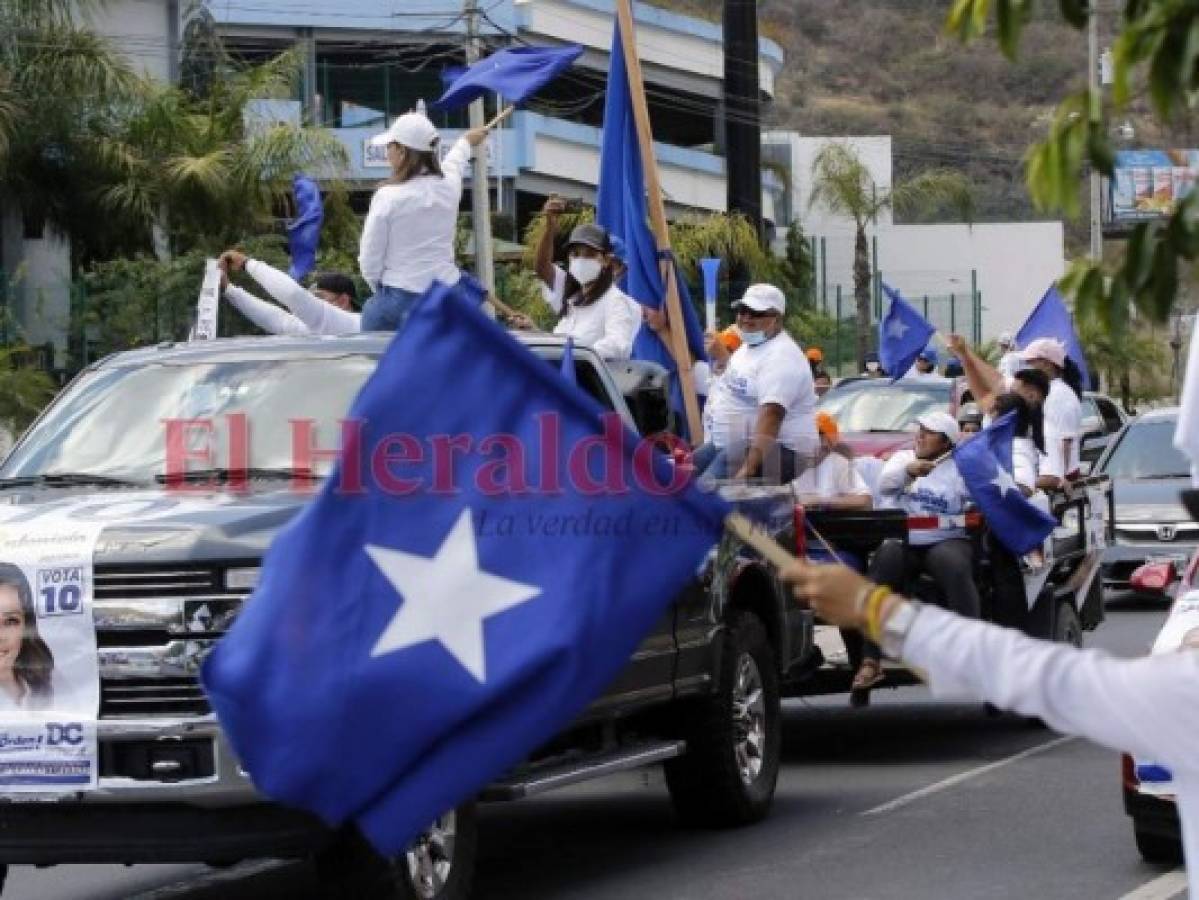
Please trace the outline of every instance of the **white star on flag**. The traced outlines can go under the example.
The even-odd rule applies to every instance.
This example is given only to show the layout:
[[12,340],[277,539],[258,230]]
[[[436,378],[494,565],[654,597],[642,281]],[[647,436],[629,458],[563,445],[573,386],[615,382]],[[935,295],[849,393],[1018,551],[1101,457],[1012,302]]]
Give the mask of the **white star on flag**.
[[479,567],[471,513],[468,507],[461,514],[432,558],[368,544],[364,549],[402,598],[402,604],[373,647],[371,657],[377,657],[435,639],[481,684],[486,681],[486,659],[483,623],[489,617],[533,599],[541,593],[540,588],[484,572]]
[[1018,490],[1018,487],[1013,478],[1002,466],[997,466],[996,476],[989,482],[999,490],[1001,500],[1006,494],[1009,490]]
[[898,340],[903,338],[907,330],[910,330],[911,326],[907,324],[901,319],[896,318],[887,327],[887,336]]

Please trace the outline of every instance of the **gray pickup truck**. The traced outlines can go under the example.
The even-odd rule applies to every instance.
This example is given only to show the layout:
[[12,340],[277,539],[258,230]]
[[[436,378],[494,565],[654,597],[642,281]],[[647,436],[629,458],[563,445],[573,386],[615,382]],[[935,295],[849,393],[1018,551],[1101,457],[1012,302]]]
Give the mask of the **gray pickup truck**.
[[[473,804],[445,814],[409,851],[390,861],[373,856],[353,830],[330,831],[310,816],[262,800],[230,751],[198,681],[199,663],[232,622],[256,583],[260,561],[273,536],[300,509],[331,462],[341,418],[387,344],[384,334],[336,338],[255,338],[160,346],[113,355],[82,372],[17,443],[0,468],[0,503],[21,506],[28,522],[51,511],[106,521],[94,556],[94,611],[100,671],[99,789],[33,802],[11,793],[0,806],[0,864],[133,863],[199,861],[221,866],[252,857],[314,858],[330,893],[456,899],[470,892],[476,841]],[[750,823],[766,815],[772,802],[780,755],[780,696],[785,686],[820,666],[810,614],[790,602],[771,570],[745,547],[727,537],[641,645],[621,675],[578,721],[479,797],[482,802],[512,800],[625,769],[663,762],[673,804],[685,820],[718,826]],[[606,364],[585,347],[575,350],[579,385],[642,434],[662,429],[666,412],[666,373],[650,364]],[[208,450],[188,445],[193,461],[186,477],[165,476],[165,426],[168,418],[209,421]],[[231,472],[223,428],[238,415],[254,434],[248,466]],[[780,540],[793,540],[792,505],[778,494],[764,510]],[[520,334],[527,348],[557,367],[563,350],[560,338]],[[245,490],[228,490],[245,473]]]

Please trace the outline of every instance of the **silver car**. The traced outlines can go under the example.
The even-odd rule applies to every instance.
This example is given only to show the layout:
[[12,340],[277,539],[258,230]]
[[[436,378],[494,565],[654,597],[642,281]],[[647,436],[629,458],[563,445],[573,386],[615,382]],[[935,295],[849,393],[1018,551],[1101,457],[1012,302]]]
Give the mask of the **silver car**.
[[1190,486],[1190,466],[1184,455],[1172,445],[1178,411],[1176,407],[1146,412],[1125,427],[1097,463],[1096,470],[1112,477],[1115,509],[1114,540],[1104,553],[1102,572],[1105,588],[1128,589],[1131,572],[1146,561],[1158,559],[1176,561],[1180,570],[1199,543],[1199,524],[1192,520],[1180,502],[1180,492]]

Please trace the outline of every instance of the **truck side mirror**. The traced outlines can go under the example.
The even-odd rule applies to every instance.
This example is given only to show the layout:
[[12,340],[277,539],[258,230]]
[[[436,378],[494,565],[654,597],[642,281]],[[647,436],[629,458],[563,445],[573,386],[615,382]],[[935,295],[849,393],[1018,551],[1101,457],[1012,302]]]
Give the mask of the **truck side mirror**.
[[665,368],[655,363],[641,360],[625,360],[617,362],[610,362],[609,366],[618,387],[623,395],[641,435],[646,436],[671,430],[670,375]]

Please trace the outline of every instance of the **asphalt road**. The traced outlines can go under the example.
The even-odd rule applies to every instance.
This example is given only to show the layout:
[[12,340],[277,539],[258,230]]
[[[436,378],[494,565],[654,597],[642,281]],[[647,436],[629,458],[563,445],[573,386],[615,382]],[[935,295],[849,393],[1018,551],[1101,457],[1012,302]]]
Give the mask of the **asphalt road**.
[[[1182,876],[1140,861],[1120,801],[1118,755],[1076,739],[1062,738],[1010,715],[990,719],[979,706],[932,702],[920,687],[882,693],[869,710],[849,710],[840,697],[786,703],[784,760],[773,815],[759,826],[725,833],[678,828],[658,772],[624,775],[517,804],[483,810],[476,897],[506,900],[570,897],[574,900],[624,900],[629,897],[729,900],[762,897],[813,900],[927,900],[931,898],[1050,898],[1168,900],[1186,887]],[[308,866],[257,864],[220,872],[201,867],[68,867],[49,870],[13,869],[4,897],[171,900],[315,897]],[[1162,608],[1147,610],[1124,604],[1111,608],[1108,620],[1087,642],[1126,655],[1144,652],[1165,615]]]

